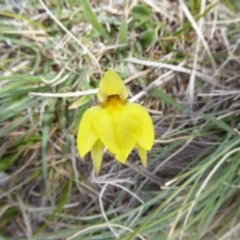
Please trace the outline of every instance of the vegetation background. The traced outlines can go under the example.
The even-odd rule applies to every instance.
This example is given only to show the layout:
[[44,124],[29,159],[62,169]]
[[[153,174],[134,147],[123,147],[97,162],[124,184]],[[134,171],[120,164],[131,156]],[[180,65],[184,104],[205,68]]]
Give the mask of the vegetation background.
[[[213,0],[79,0],[0,0],[0,172],[0,239],[12,240],[31,239],[41,240],[80,239],[99,240],[106,239],[191,240],[208,239],[219,240],[240,239],[240,107],[240,0],[217,1]],[[76,146],[76,134],[83,112],[89,107],[97,103],[95,93],[103,73],[110,68],[114,68],[125,81],[130,91],[130,98],[146,107],[151,115],[155,125],[156,139],[153,150],[149,154],[148,168],[143,169],[135,151],[131,154],[126,165],[119,164],[109,153],[105,154],[103,168],[98,176],[93,172],[91,158],[80,159]]]

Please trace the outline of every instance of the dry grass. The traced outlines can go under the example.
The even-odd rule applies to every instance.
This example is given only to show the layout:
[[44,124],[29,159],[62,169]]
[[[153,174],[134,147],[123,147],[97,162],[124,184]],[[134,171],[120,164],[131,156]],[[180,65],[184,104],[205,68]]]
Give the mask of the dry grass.
[[[7,0],[0,4],[0,74],[0,212],[0,239],[125,239],[238,239],[240,235],[239,185],[240,145],[240,80],[240,21],[239,14],[234,13],[229,5],[218,1],[149,0],[137,1],[90,1],[94,15],[86,6],[73,1]],[[153,150],[149,154],[148,169],[143,169],[135,151],[131,154],[126,165],[119,164],[109,152],[105,153],[103,166],[99,177],[94,174],[90,157],[81,160],[76,149],[76,132],[83,112],[92,104],[96,104],[95,95],[102,72],[113,67],[127,83],[130,93],[130,100],[139,102],[149,110],[155,125],[156,139]]]

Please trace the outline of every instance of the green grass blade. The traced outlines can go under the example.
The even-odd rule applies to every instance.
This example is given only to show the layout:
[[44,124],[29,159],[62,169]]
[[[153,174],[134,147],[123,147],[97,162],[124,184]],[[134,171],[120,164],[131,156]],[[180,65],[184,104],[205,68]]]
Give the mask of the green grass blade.
[[125,44],[127,41],[127,21],[125,17],[124,17],[121,22],[119,33],[119,40],[121,44]]
[[82,4],[84,14],[87,19],[91,24],[94,28],[96,30],[109,42],[110,42],[110,39],[107,33],[99,22],[97,17],[95,13],[93,11],[91,6],[89,2],[89,0],[81,0],[81,6]]
[[199,115],[206,119],[210,121],[222,129],[232,134],[234,133],[233,129],[230,127],[223,121],[214,117],[214,116],[208,114],[193,112],[190,110],[185,108],[180,104],[177,102],[167,94],[160,90],[156,89],[154,89],[153,92],[163,100],[163,101],[168,103],[174,107],[182,111],[186,112],[190,114]]

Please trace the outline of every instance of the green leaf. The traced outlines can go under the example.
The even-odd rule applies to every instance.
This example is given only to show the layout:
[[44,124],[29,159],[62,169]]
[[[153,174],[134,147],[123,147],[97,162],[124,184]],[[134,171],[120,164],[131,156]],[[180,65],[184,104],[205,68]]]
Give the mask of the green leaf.
[[238,0],[225,0],[225,3],[230,9],[231,10],[237,13],[239,13],[240,11],[240,1]]
[[151,28],[149,29],[148,29],[141,34],[139,38],[142,43],[147,46],[149,46],[155,43],[156,39],[155,30]]
[[5,170],[11,166],[12,159],[14,156],[14,154],[12,154],[1,158],[0,165],[0,171],[4,171]]
[[[67,199],[68,200],[72,185],[72,181],[70,179],[69,181],[64,188],[64,189],[60,196],[60,199],[57,205],[55,210],[53,212],[49,217],[48,221],[50,222],[55,218],[56,214],[61,213],[65,204],[67,203]],[[47,223],[45,223],[40,229],[36,232],[35,236],[39,235],[39,233],[43,231],[47,226]]]
[[121,44],[123,44],[127,42],[127,22],[126,18],[123,18],[121,22],[121,24],[119,32],[119,39]]
[[60,199],[56,207],[56,209],[50,217],[51,221],[55,216],[56,214],[61,213],[64,206],[67,203],[69,196],[72,186],[72,182],[70,179],[69,181],[65,187],[61,195],[60,194]]
[[73,109],[81,107],[86,104],[90,102],[91,98],[91,96],[87,95],[85,96],[84,96],[79,99],[71,104],[68,108],[69,109]]
[[144,4],[137,4],[133,9],[133,17],[135,20],[144,21],[150,17],[152,12],[150,7],[148,5]]
[[153,92],[163,100],[163,101],[168,103],[174,107],[182,111],[186,110],[185,109],[182,105],[177,102],[167,94],[165,93],[161,90],[154,89]]
[[109,42],[110,42],[110,39],[108,35],[102,26],[99,22],[97,17],[93,11],[89,2],[89,0],[81,0],[81,6],[82,4],[84,14],[86,18],[97,31]]
[[50,114],[48,113],[44,113],[42,121],[43,121],[42,132],[42,172],[43,176],[46,186],[48,186],[48,180],[47,182],[48,176],[47,158],[48,152],[48,137],[50,129]]
[[230,133],[234,133],[233,129],[227,125],[224,121],[218,119],[211,115],[202,113],[199,113],[199,115],[215,124],[219,127]]
[[[182,26],[184,27],[178,30],[174,33],[173,32],[173,36],[183,36],[181,35],[185,34],[192,28],[192,24],[190,22],[186,22],[184,26]],[[209,5],[211,6],[207,8],[206,9],[203,13],[203,14],[198,15],[195,19],[196,23],[197,22],[202,18],[206,16],[217,4],[218,2],[216,1],[213,5]]]
[[202,113],[193,112],[190,110],[185,108],[180,104],[178,103],[172,98],[167,94],[160,90],[154,89],[153,92],[163,100],[163,101],[168,103],[174,107],[177,108],[182,111],[199,116],[200,116],[210,121],[219,127],[223,129],[228,132],[233,134],[234,132],[232,128],[228,126],[225,122],[219,119],[218,119],[211,115]]
[[[9,225],[12,221],[19,213],[19,209],[18,208],[14,206],[15,207],[9,207],[5,210],[7,211],[2,211],[3,214],[1,215],[0,228],[0,233],[4,233],[9,226]],[[1,237],[0,235],[0,239],[4,239],[6,238],[1,238]],[[5,206],[1,206],[2,204],[0,206],[2,208]]]

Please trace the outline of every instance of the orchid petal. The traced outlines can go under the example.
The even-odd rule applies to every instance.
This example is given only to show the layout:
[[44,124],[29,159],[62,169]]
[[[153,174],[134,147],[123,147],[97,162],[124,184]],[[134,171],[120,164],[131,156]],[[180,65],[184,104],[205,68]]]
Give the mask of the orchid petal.
[[147,151],[144,149],[138,144],[136,145],[138,152],[139,155],[143,166],[146,167],[147,165]]
[[98,136],[111,153],[115,154],[116,159],[123,163],[125,163],[128,156],[134,147],[141,133],[142,126],[141,125],[141,121],[139,121],[139,115],[135,107],[135,104],[129,103],[125,103],[122,107],[114,108],[107,108],[102,111],[94,121],[94,125],[95,129],[98,134]]
[[128,95],[128,91],[124,83],[117,73],[113,70],[111,70],[111,69],[107,71],[104,76],[101,80],[99,86],[99,90],[97,94],[98,98],[100,102],[103,102],[108,99],[106,98],[111,95],[119,95],[121,99],[126,99]]
[[151,118],[149,114],[146,110],[145,108],[138,104],[135,104],[135,108],[138,113],[142,128],[141,134],[138,139],[137,143],[143,148],[148,151],[151,150],[153,145],[155,136],[153,123]]
[[101,108],[100,106],[96,106],[87,110],[83,115],[79,128],[77,136],[77,146],[81,157],[84,157],[91,149],[96,141],[97,141],[98,137],[94,129],[92,124],[93,120],[96,116],[101,110]]
[[91,155],[93,162],[94,167],[97,174],[99,174],[102,162],[103,153],[104,147],[103,143],[98,139],[93,146],[91,150]]

